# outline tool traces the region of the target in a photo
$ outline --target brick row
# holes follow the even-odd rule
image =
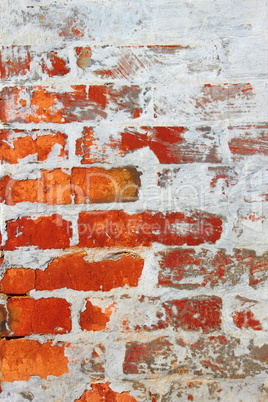
[[[127,167],[107,170],[102,168],[93,168],[89,169],[77,168],[73,168],[69,174],[59,169],[41,171],[41,178],[37,179],[15,180],[8,176],[4,176],[0,181],[0,202],[4,202],[8,205],[14,205],[21,202],[35,202],[53,205],[58,205],[71,204],[73,196],[75,204],[88,203],[123,202],[137,201],[138,195],[138,190],[140,186],[140,173],[134,167]]]
[[[222,221],[220,217],[198,211],[187,213],[176,212],[172,213],[155,213],[148,211],[131,215],[121,210],[117,211],[104,211],[84,212],[80,213],[78,222],[79,246],[92,248],[99,247],[110,247],[114,246],[125,247],[150,246],[154,241],[168,245],[198,245],[206,242],[214,243],[220,238],[222,231]],[[11,250],[25,246],[35,246],[41,249],[62,248],[69,247],[72,236],[72,224],[57,214],[50,216],[41,216],[35,219],[28,217],[23,217],[6,222],[6,231],[8,239],[2,249]]]

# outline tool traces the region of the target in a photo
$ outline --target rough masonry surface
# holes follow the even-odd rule
[[[6,402],[36,401],[127,402],[228,401],[263,402],[268,400],[268,308],[268,220],[268,153],[267,44],[266,40],[267,2],[263,0],[134,0],[40,0],[2,1],[0,19],[0,286],[0,400]]]

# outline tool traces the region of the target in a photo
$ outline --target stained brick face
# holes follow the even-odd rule
[[[156,402],[203,401],[267,401],[268,341],[267,295],[268,263],[267,241],[268,235],[268,161],[266,5],[265,0],[197,1],[140,0],[136,1],[76,0],[70,2],[44,0],[36,2],[3,2],[0,15],[0,168],[0,401]]]

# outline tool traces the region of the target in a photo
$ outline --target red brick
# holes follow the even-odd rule
[[[17,339],[12,340],[1,340],[0,343],[1,370],[2,374],[2,379],[4,382],[23,381],[28,381],[31,376],[38,376],[45,379],[49,376],[54,376],[59,377],[68,372],[68,360],[64,353],[65,350],[63,345],[57,346],[59,345],[52,346],[52,342],[47,342],[42,344],[35,340]]]
[[[224,196],[225,194],[226,188],[227,188],[234,185],[238,183],[238,176],[234,169],[232,167],[226,166],[209,166],[208,169],[208,173],[209,177],[212,173],[212,177],[210,181],[210,186],[212,189],[216,187],[219,181],[224,184],[222,186],[222,192]]]
[[[92,168],[88,169],[80,168],[72,168],[72,181],[73,190],[75,193],[75,203],[84,203],[89,202],[94,203],[117,202],[135,201],[138,197],[138,189],[140,186],[140,173],[134,168],[129,167],[125,168],[117,168],[108,170],[101,168]]]
[[[164,307],[166,311],[166,321],[176,328],[181,328],[186,331],[197,331],[201,330],[206,333],[221,329],[221,316],[222,300],[218,297],[211,297],[202,296],[190,299],[172,300],[164,303]]]
[[[196,377],[206,378],[235,379],[243,379],[255,376],[267,368],[268,344],[261,347],[255,346],[253,342],[247,347],[241,345],[243,343],[238,339],[232,337],[228,338],[222,335],[216,336],[211,336],[203,335],[197,341],[174,338],[169,339],[165,337],[157,338],[152,341],[138,342],[128,342],[126,346],[125,358],[123,365],[124,374],[131,375],[137,374],[142,375],[146,374],[146,378],[159,378],[160,374],[167,376],[174,374],[186,376],[191,378]]]
[[[221,162],[221,158],[218,154],[218,147],[215,139],[208,141],[209,133],[211,137],[210,128],[202,127],[196,129],[196,133],[198,136],[194,141],[190,138],[192,133],[188,133],[188,129],[183,127],[155,127],[150,130],[149,147],[156,155],[160,163],[184,163],[203,162],[216,163]]]
[[[34,289],[35,285],[35,271],[31,269],[19,268],[11,268],[6,270],[0,283],[0,288],[2,293],[20,295],[24,295],[30,290]]]
[[[18,76],[23,76],[30,72],[30,65],[31,61],[30,48],[27,46],[23,47],[12,46],[8,47],[2,47],[0,51],[0,76],[2,80],[7,79]]]
[[[255,258],[254,257],[254,253],[253,253],[249,256],[250,266],[249,285],[255,288],[256,288],[260,285],[264,285],[266,282],[268,278],[268,253],[262,254],[264,255],[260,257],[256,257],[256,262],[254,262]]]
[[[67,137],[65,134],[58,132],[52,132],[48,130],[38,130],[34,129],[31,133],[27,131],[15,130],[0,130],[0,160],[6,163],[15,164],[19,163],[21,159],[31,155],[36,162],[42,162],[48,159],[54,147],[58,147],[58,156],[62,159],[66,158],[67,154],[66,147],[66,141]]]
[[[70,317],[71,315],[69,303],[64,299],[52,298],[44,298],[36,300],[26,297],[19,297],[15,298],[8,298],[7,307],[9,314],[8,324],[13,336],[27,336],[33,334],[64,334],[70,332],[71,328],[71,322]]]
[[[18,218],[17,220],[11,220],[7,221],[7,233],[8,239],[4,248],[8,250],[13,250],[16,248],[26,246],[36,246],[42,249],[65,248],[69,247],[72,234],[71,223],[63,219],[60,215],[55,214],[51,216],[44,216],[34,219],[27,217]]]
[[[198,296],[190,298],[170,300],[163,302],[160,297],[142,296],[136,300],[127,296],[122,296],[120,301],[126,311],[120,311],[120,306],[117,316],[121,322],[122,327],[124,331],[137,331],[143,333],[146,331],[155,331],[169,328],[187,331],[200,331],[207,333],[217,330],[221,328],[221,314],[222,302],[219,297],[211,296]],[[131,314],[128,314],[134,304],[135,308]]]
[[[251,250],[234,250],[234,254],[229,254],[224,250],[219,250],[215,252],[204,250],[197,252],[193,249],[175,249],[159,253],[160,261],[160,268],[158,282],[158,286],[167,286],[182,289],[193,289],[208,286],[212,287],[219,286],[226,283],[233,285],[237,284],[240,280],[242,275],[246,274],[250,274],[249,284],[252,286],[258,285],[258,282],[264,281],[267,275],[267,257],[266,253],[259,257]],[[256,279],[259,274],[259,280],[254,281],[253,276],[255,272]]]
[[[80,214],[78,223],[79,225],[79,244],[83,247],[126,246],[134,247],[139,245],[148,246],[153,242],[157,242],[169,245],[180,245],[184,244],[193,245],[197,245],[206,242],[214,243],[220,238],[222,229],[222,222],[220,218],[212,215],[201,212],[195,212],[191,214],[186,214],[178,212],[170,213],[153,213],[148,211],[133,215],[129,215],[121,210],[119,211],[107,211],[84,212]]]
[[[232,314],[232,317],[235,324],[239,329],[252,329],[256,331],[259,331],[263,329],[262,324],[259,319],[255,315],[254,311],[254,307],[260,305],[260,302],[255,300],[251,300],[238,296],[237,296],[234,304],[233,305],[235,310]],[[264,312],[266,308],[266,305],[263,303],[262,307]]]
[[[147,373],[158,374],[169,370],[176,361],[176,357],[173,350],[172,345],[165,337],[161,337],[149,342],[139,343],[141,342],[133,342],[127,343],[125,357],[123,365],[123,372],[126,374],[143,374]]]
[[[4,122],[9,123],[13,122],[34,123],[44,122],[63,123],[67,123],[75,121],[97,120],[107,117],[107,109],[111,108],[116,111],[124,111],[126,117],[135,118],[141,116],[141,108],[139,99],[140,89],[136,86],[129,87],[125,86],[116,89],[111,86],[91,86],[88,88],[84,85],[75,85],[70,91],[62,93],[55,91],[54,87],[23,87],[19,88],[13,87],[3,89],[0,95],[0,119]]]
[[[31,202],[46,203],[51,205],[58,204],[71,204],[71,191],[70,176],[60,169],[55,169],[52,171],[46,171],[48,170],[41,171],[41,179],[14,180],[8,176],[3,177],[0,181],[0,200],[8,205],[14,205],[21,202]]]
[[[39,73],[33,69],[40,66],[43,73],[50,77],[59,76],[63,76],[69,73],[70,69],[67,65],[67,59],[60,56],[58,51],[39,52],[29,46],[11,46],[9,47],[2,47],[0,54],[0,71],[2,79],[6,79],[28,75],[30,73]]]
[[[37,201],[37,197],[38,187],[37,180],[25,180],[17,181],[19,180],[14,180],[8,176],[4,176],[0,181],[0,202],[5,203],[8,205],[14,205],[20,202],[28,201],[33,203]]]
[[[228,126],[229,132],[232,137],[228,144],[232,155],[232,161],[238,161],[246,157],[253,155],[268,155],[268,123],[263,123],[261,124],[233,126]]]
[[[68,173],[64,172],[60,169],[55,169],[51,171],[41,171],[41,179],[37,180],[38,191],[37,198],[37,202],[42,203],[46,203],[52,205],[58,204],[63,205],[71,203],[71,190],[70,177]]]
[[[130,396],[129,392],[124,392],[120,393],[113,391],[110,387],[110,383],[99,383],[95,384],[93,383],[91,384],[92,390],[88,390],[84,392],[82,396],[78,399],[74,401],[77,402],[97,402],[101,401],[114,402],[137,402],[135,398],[131,396]]]
[[[235,312],[233,315],[233,319],[236,326],[241,329],[244,328],[248,329],[249,328],[253,329],[254,330],[261,330],[263,329],[259,320],[254,319],[254,315],[251,310],[247,310],[249,311],[245,311]]]
[[[150,148],[158,159],[160,163],[182,163],[205,162],[216,163],[221,162],[221,157],[219,154],[219,148],[210,127],[199,127],[193,130],[185,127],[142,127],[138,130],[133,128],[126,129],[117,136],[114,137],[110,136],[110,142],[103,144],[94,132],[94,128],[84,128],[83,137],[77,140],[77,147],[76,154],[83,157],[81,163],[110,162],[109,158],[110,148],[113,148],[113,155],[118,156],[122,156],[132,151],[146,147]]]
[[[103,330],[105,329],[108,322],[109,322],[112,311],[109,307],[103,311],[103,309],[97,306],[93,305],[90,301],[91,300],[87,300],[85,312],[84,310],[80,315],[80,325],[82,330],[93,331],[98,331]]]
[[[67,65],[67,60],[59,56],[57,51],[52,51],[42,55],[41,58],[40,63],[42,68],[42,72],[46,74],[50,77],[59,76],[64,76],[69,73],[70,69]]]
[[[143,259],[136,256],[127,255],[123,255],[117,259],[110,259],[94,262],[89,262],[84,259],[87,255],[85,251],[61,257],[52,261],[44,271],[36,270],[36,290],[50,290],[64,288],[64,287],[76,290],[87,291],[108,291],[114,288],[127,286],[134,287],[138,285],[138,281],[141,275],[144,263]]]

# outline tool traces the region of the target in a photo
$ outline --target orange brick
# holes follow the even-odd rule
[[[51,172],[46,170],[41,172],[41,179],[14,180],[8,176],[6,176],[0,180],[0,200],[8,205],[14,205],[20,202],[31,202],[46,203],[51,205],[58,204],[71,204],[71,197],[70,176],[60,169],[55,169]]]
[[[119,246],[136,247],[140,245],[148,246],[153,242],[157,242],[169,245],[196,245],[207,242],[215,243],[220,238],[222,230],[222,221],[219,217],[203,212],[194,212],[185,214],[180,212],[166,213],[154,213],[147,211],[130,215],[121,210],[115,211],[104,211],[84,212],[80,214],[78,222],[79,234],[79,245],[83,247],[94,247]]]
[[[134,168],[128,167],[126,168],[119,168],[107,170],[103,168],[92,168],[88,169],[82,168],[73,168],[72,173],[72,180],[73,190],[75,193],[75,202],[79,204],[89,202],[96,203],[136,201],[138,197],[138,189],[140,185],[140,173]]]
[[[104,260],[96,262],[89,262],[84,259],[87,255],[85,251],[61,257],[52,261],[44,271],[40,270],[36,270],[36,290],[50,290],[64,288],[64,287],[76,290],[87,291],[108,291],[114,288],[126,286],[136,287],[139,279],[141,275],[144,263],[143,259],[132,256],[124,255],[117,260]]]
[[[85,391],[83,395],[78,399],[74,402],[98,402],[104,400],[102,401],[125,402],[137,402],[135,398],[131,396],[130,396],[129,392],[126,392],[118,393],[114,391],[110,388],[110,383],[98,383],[96,384],[91,384],[92,390]]]
[[[51,216],[43,216],[36,219],[32,219],[28,217],[23,217],[16,220],[11,220],[7,221],[7,231],[8,239],[4,248],[8,250],[12,250],[18,247],[27,246],[36,246],[42,249],[65,248],[69,247],[72,234],[71,226],[70,222],[63,220],[60,215],[55,214]]]
[[[64,349],[63,345],[58,345],[52,346],[52,342],[47,342],[42,344],[35,340],[17,339],[12,340],[0,340],[0,351],[1,365],[2,379],[4,382],[23,381],[28,381],[31,376],[38,376],[45,379],[49,376],[54,376],[59,377],[68,372],[68,360],[64,353]]]
[[[31,269],[19,268],[11,268],[6,270],[0,284],[1,288],[1,292],[8,294],[12,294],[21,295],[26,294],[30,290],[34,289],[35,285],[35,271]]]
[[[92,304],[89,299],[87,300],[85,312],[84,310],[80,315],[80,325],[82,330],[93,331],[98,331],[102,330],[106,328],[106,324],[108,323],[110,319],[111,312],[108,308],[108,311],[103,312],[101,308]]]
[[[54,146],[57,146],[59,150],[58,156],[65,159],[67,155],[66,146],[66,142],[67,136],[64,134],[59,132],[55,133],[48,130],[32,130],[32,132],[17,130],[0,130],[0,160],[5,163],[16,164],[22,159],[30,155],[33,155],[35,161],[40,162],[47,160]],[[32,137],[36,134],[36,138]],[[39,135],[40,132],[44,135]]]
[[[64,93],[55,91],[54,87],[43,87],[39,86],[33,87],[12,87],[4,88],[0,94],[0,120],[7,123],[15,122],[34,123],[44,122],[59,123],[67,123],[75,121],[90,121],[99,120],[106,117],[108,106],[117,111],[124,111],[126,116],[133,118],[138,118],[141,114],[140,88],[136,86],[123,86],[118,89],[113,87],[112,85],[92,86],[88,88],[84,85],[74,85],[69,91]]]
[[[17,298],[12,298],[8,299],[7,306],[9,313],[9,317],[8,324],[13,336],[27,336],[31,334],[42,334],[46,333],[51,334],[62,334],[70,332],[71,328],[70,311],[70,305],[65,299],[51,298],[44,298],[36,300],[34,299],[23,297],[24,298],[19,297]]]

